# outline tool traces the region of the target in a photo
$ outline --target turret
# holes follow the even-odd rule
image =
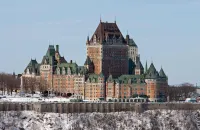
[[[167,77],[163,69],[162,70],[162,66],[159,73],[159,77],[163,79],[167,79]]]
[[[135,75],[140,75],[144,73],[144,69],[142,63],[139,61],[137,61],[135,69]]]
[[[56,45],[56,52],[59,52],[59,45]]]
[[[145,72],[146,74],[148,69],[147,60],[146,62],[145,68]]]
[[[126,36],[126,41],[128,45],[130,39],[128,33]]]
[[[89,36],[87,36],[87,39],[86,44],[89,44]]]

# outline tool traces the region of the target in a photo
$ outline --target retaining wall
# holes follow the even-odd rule
[[[130,111],[135,111],[140,113],[149,110],[161,109],[174,110],[196,110],[200,109],[200,104],[184,103],[133,103],[119,102],[115,102],[109,103],[111,102],[101,103],[75,103],[20,103],[2,102],[4,103],[0,103],[0,111],[25,111],[23,110],[30,111],[34,111],[43,113],[44,112],[63,113],[79,113],[96,112],[107,113],[111,112]]]

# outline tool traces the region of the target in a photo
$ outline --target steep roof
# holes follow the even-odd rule
[[[155,79],[159,78],[159,75],[153,63],[152,62],[147,72],[146,78],[149,79]]]
[[[90,65],[92,62],[90,58],[89,57],[88,55],[87,58],[84,64],[85,65]]]
[[[113,82],[114,80],[111,74],[110,74],[107,80],[109,82]]]
[[[60,63],[67,63],[67,62],[64,57],[65,56],[61,57],[60,58]]]
[[[31,60],[24,71],[26,73],[28,69],[30,74],[35,73],[37,75],[39,75],[40,71],[39,73],[40,68],[39,70],[40,64],[39,65],[36,59],[35,60],[31,59]]]
[[[136,64],[136,69],[140,69],[143,70],[144,69],[142,64],[141,61],[138,61]]]
[[[163,69],[161,67],[160,73],[159,71],[159,76],[162,78],[167,78],[167,77]]]
[[[55,50],[54,45],[49,45],[47,52],[46,51],[46,56],[55,56]]]
[[[133,39],[129,39],[128,44],[129,46],[133,46],[137,48],[137,46]]]
[[[99,42],[101,43],[105,41],[106,37],[111,37],[115,36],[117,38],[121,37],[123,42],[125,43],[125,40],[116,23],[100,22],[96,30],[90,40],[91,43],[93,41],[93,37],[96,35],[97,40],[101,41]]]

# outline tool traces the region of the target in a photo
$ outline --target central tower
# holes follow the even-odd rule
[[[106,78],[110,75],[111,73],[113,77],[117,77],[122,75],[123,74],[128,74],[128,45],[126,41],[120,31],[115,21],[114,23],[102,22],[100,20],[100,22],[96,30],[92,36],[91,39],[87,38],[87,43],[86,41],[87,49],[87,57],[93,62],[94,66],[94,72],[95,74],[99,74],[102,72]]]

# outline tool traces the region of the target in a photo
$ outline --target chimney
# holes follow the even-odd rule
[[[72,63],[72,60],[70,60],[70,63]]]
[[[59,45],[56,45],[56,51],[59,52]]]
[[[128,45],[129,42],[129,35],[127,34],[126,37],[126,41]]]

